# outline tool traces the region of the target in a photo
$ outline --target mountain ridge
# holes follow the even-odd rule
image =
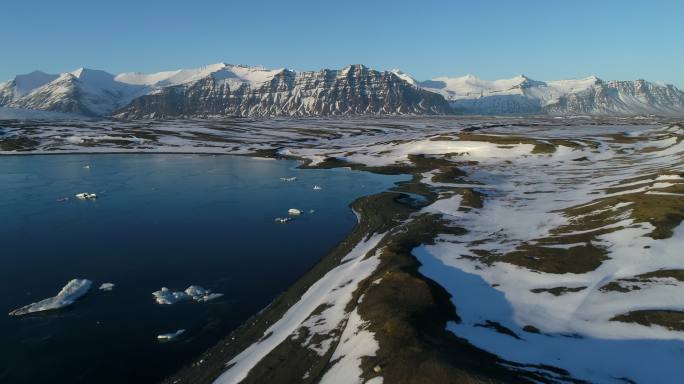
[[[234,65],[221,62],[196,68],[149,73],[133,72],[114,74],[95,69],[83,68],[57,75],[37,71],[0,83],[0,107],[69,113],[95,117],[146,118],[228,116],[268,117],[273,116],[382,115],[433,115],[456,114],[499,115],[636,115],[647,114],[684,116],[684,92],[671,85],[664,85],[643,80],[603,80],[593,75],[583,79],[540,81],[521,75],[508,79],[484,80],[470,74],[458,77],[439,77],[422,82],[397,69],[382,72],[357,63],[341,69],[323,69],[316,71],[296,71],[284,68],[270,69],[259,66]]]

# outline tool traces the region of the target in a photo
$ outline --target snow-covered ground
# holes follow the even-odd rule
[[[379,263],[379,257],[373,253],[384,234],[375,234],[359,243],[343,258],[340,265],[330,271],[307,290],[297,303],[293,305],[282,318],[265,331],[262,339],[251,345],[226,364],[231,367],[214,382],[218,384],[238,383],[246,377],[251,368],[287,338],[295,339],[322,356],[327,353],[334,341],[340,338],[339,332],[343,327],[342,337],[345,341],[335,351],[339,358],[345,357],[339,364],[354,368],[344,374],[345,382],[356,382],[360,380],[359,375],[360,356],[373,355],[375,348],[372,333],[362,330],[362,320],[356,315],[345,312],[345,308],[352,299],[352,295],[358,284],[372,273]],[[323,337],[322,341],[312,342],[315,336]],[[322,305],[325,309],[319,313],[314,312]]]
[[[633,214],[637,205],[649,204],[652,195],[680,198],[684,183],[684,145],[681,127],[638,130],[639,141],[628,142],[597,136],[588,138],[599,145],[570,148],[560,145],[553,154],[525,154],[524,144],[514,145],[506,162],[491,156],[472,166],[464,167],[470,178],[480,183],[477,189],[487,194],[482,209],[462,210],[460,195],[446,197],[425,208],[424,212],[437,213],[468,232],[464,236],[443,235],[435,245],[425,245],[413,251],[423,266],[420,271],[449,290],[462,322],[449,324],[448,329],[479,347],[511,361],[532,365],[544,364],[565,369],[574,377],[594,382],[624,382],[623,377],[638,383],[663,383],[684,374],[684,331],[661,326],[615,321],[615,317],[643,310],[684,311],[684,282],[672,277],[651,278],[639,283],[637,288],[626,292],[606,289],[608,283],[628,280],[663,270],[684,270],[684,229],[678,225],[670,238],[653,239],[654,225]],[[545,261],[517,264],[496,259],[517,250],[530,259],[545,257],[537,252],[524,253],[529,245],[550,249],[597,247],[606,252],[605,258],[598,266],[576,271],[571,265],[567,270],[549,271],[542,266]],[[515,337],[482,325],[495,322],[513,332]],[[525,326],[535,328],[541,333],[525,332]],[[611,213],[602,219],[591,219],[606,212]],[[589,239],[577,237],[578,234],[593,234]],[[572,213],[578,209],[586,210],[580,215]],[[554,288],[562,290],[560,294],[552,293]]]
[[[40,111],[28,109],[5,107],[0,107],[0,119],[13,119],[24,120],[28,119],[39,120],[48,120],[52,121],[61,120],[87,120],[87,118],[82,116],[67,113],[44,111]]]

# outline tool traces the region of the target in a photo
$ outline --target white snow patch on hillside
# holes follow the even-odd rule
[[[115,80],[126,84],[143,85],[153,87],[159,87],[170,86],[194,82],[222,69],[226,68],[228,64],[222,63],[218,63],[191,69],[183,69],[172,71],[166,71],[148,74],[137,72],[123,73],[116,76]]]
[[[349,316],[347,323],[340,339],[340,342],[330,360],[335,363],[326,372],[320,381],[321,384],[349,384],[356,383],[360,384],[364,383],[362,378],[361,359],[366,356],[374,356],[379,348],[379,344],[375,338],[373,333],[367,330],[368,323],[363,320],[355,308]]]
[[[282,342],[288,338],[299,339],[299,334],[298,330],[303,327],[308,328],[311,337],[315,334],[328,334],[339,327],[350,315],[343,310],[350,300],[359,283],[370,275],[380,262],[377,255],[366,257],[378,244],[385,234],[376,234],[357,244],[345,257],[340,265],[330,271],[310,287],[294,305],[275,323],[265,331],[262,339],[249,346],[227,363],[230,368],[215,380],[216,384],[238,383],[246,377],[250,369]],[[326,308],[322,313],[312,316],[313,311],[325,304]],[[322,345],[312,346],[315,351]],[[323,348],[331,343],[323,343]]]
[[[447,77],[439,77],[427,82],[420,83],[423,88],[443,95],[448,100],[469,99],[495,95],[503,95],[522,94],[519,87],[526,79],[524,76],[519,76],[509,79],[503,79],[491,81],[483,80],[472,75],[467,75],[453,78]]]

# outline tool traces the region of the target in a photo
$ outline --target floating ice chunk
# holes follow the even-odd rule
[[[90,165],[86,165],[82,168],[86,169],[90,169]]]
[[[198,302],[204,302],[212,300],[223,296],[223,293],[212,293],[211,290],[204,288],[200,286],[192,285],[186,289],[184,292],[194,300]]]
[[[313,209],[311,209],[307,212],[310,214],[316,213],[315,212],[315,210]]]
[[[294,216],[301,215],[301,210],[295,208],[291,208],[288,210],[288,214]]]
[[[185,329],[180,329],[175,332],[162,334],[158,335],[157,338],[159,340],[168,341],[176,338],[181,335],[185,332]]]
[[[155,299],[158,304],[171,305],[178,302],[192,299],[198,302],[205,302],[224,296],[220,293],[212,293],[211,290],[200,287],[202,286],[191,285],[184,291],[172,291],[165,287],[162,287],[161,290],[153,292]]]
[[[193,297],[194,300],[200,302],[205,302],[213,300],[221,297],[225,294],[221,293],[208,293],[199,297]]]
[[[291,182],[296,181],[297,177],[281,177],[280,180],[286,182]]]
[[[84,192],[83,193],[79,193],[74,196],[77,198],[83,200],[96,199],[97,197],[98,196],[94,193],[90,193]]]
[[[65,202],[69,200],[69,197],[61,197],[56,200],[59,202]]]
[[[92,285],[92,281],[85,279],[71,279],[60,291],[56,296],[42,300],[14,310],[9,313],[9,315],[16,316],[37,312],[59,309],[71,305],[79,298],[86,294]]]
[[[323,190],[321,189],[323,188],[318,185],[314,185],[313,188],[313,190]]]
[[[171,305],[183,300],[187,300],[191,297],[187,293],[180,291],[172,291],[165,287],[163,287],[158,291],[152,292],[155,299],[158,304],[167,305]]]
[[[111,283],[102,283],[98,289],[104,291],[110,291],[114,288],[115,284]]]
[[[195,297],[202,296],[207,294],[211,291],[200,286],[192,285],[185,290],[186,294],[194,298]]]
[[[275,218],[275,222],[283,224],[288,222],[292,220],[292,218],[285,218],[277,217],[279,218]]]

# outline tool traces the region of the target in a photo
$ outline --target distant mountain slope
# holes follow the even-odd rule
[[[218,115],[255,116],[302,116],[325,115],[380,114],[447,114],[451,112],[450,107],[442,97],[413,86],[390,72],[376,71],[361,65],[353,65],[341,70],[323,70],[316,72],[296,72],[284,69],[273,71],[236,66],[226,67],[193,83],[164,88],[159,91],[136,99],[126,107],[116,112],[115,116],[127,118]]]
[[[115,81],[114,76],[103,71],[82,68],[71,72],[63,74],[56,79],[32,91],[26,95],[11,102],[9,106],[19,108],[73,113],[91,116],[102,116],[126,104],[136,96],[146,91],[143,86],[131,85]]]
[[[673,86],[653,83],[644,80],[628,81],[604,81],[594,76],[577,80],[537,81],[522,75],[509,79],[489,81],[469,75],[455,78],[443,77],[421,82],[400,70],[378,71],[359,65],[352,65],[340,70],[323,69],[319,71],[299,72],[286,69],[273,69],[218,63],[194,69],[184,69],[147,74],[134,72],[115,75],[102,71],[83,68],[56,76],[36,71],[0,84],[0,106],[30,110],[61,112],[97,117],[145,118],[221,116],[300,116],[404,114],[444,114],[521,115],[538,114],[561,115],[634,115],[647,114],[684,116],[684,93]]]
[[[88,116],[105,116],[127,105],[135,98],[165,87],[196,81],[225,66],[224,63],[195,69],[163,72],[153,74],[125,73],[116,76],[103,71],[84,68],[58,75],[49,75],[38,72],[18,76],[14,79],[0,85],[0,105],[15,108],[80,114]]]
[[[457,112],[469,114],[540,114],[563,115],[583,114],[596,115],[622,115],[647,114],[684,115],[684,93],[671,85],[660,85],[643,80],[629,81],[604,81],[594,76],[579,80],[535,81],[522,75],[514,78],[491,81],[479,79],[471,75],[454,78],[443,77],[419,83],[421,88],[443,95]]]
[[[60,76],[48,74],[39,71],[35,71],[28,74],[22,75],[17,75],[14,79],[1,83],[0,84],[0,105],[5,105],[29,93],[33,90],[46,84],[54,80]]]

